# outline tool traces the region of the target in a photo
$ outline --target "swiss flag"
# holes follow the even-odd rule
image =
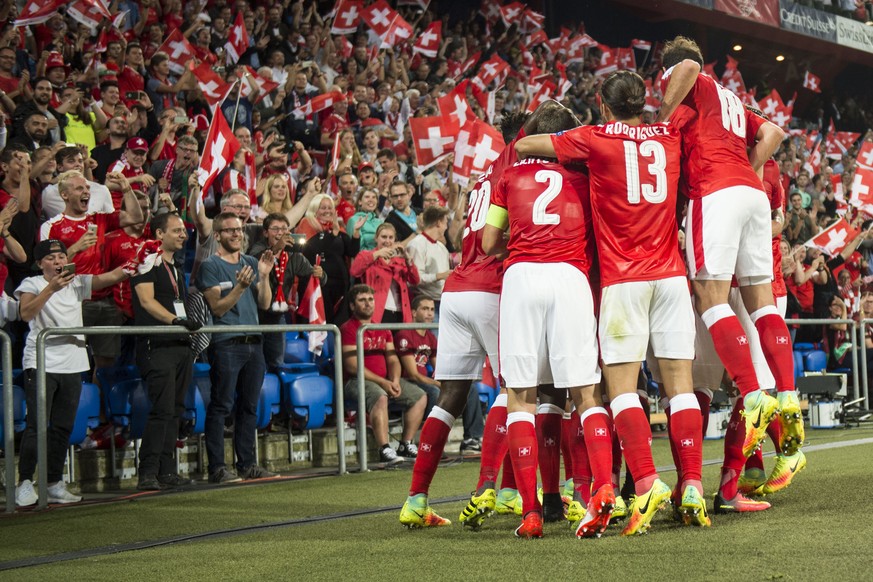
[[[525,44],[528,47],[533,47],[540,44],[547,44],[549,40],[544,30],[540,29],[535,32],[529,36]]]
[[[644,40],[638,39],[633,39],[631,42],[631,46],[636,49],[644,51],[650,51],[652,47],[651,41]]]
[[[545,21],[545,16],[530,9],[531,8],[526,8],[522,14],[522,18],[521,27],[526,31],[532,31],[543,28]]]
[[[628,70],[636,70],[636,59],[633,50],[630,46],[629,48],[619,48],[615,49],[617,54],[618,63],[621,69]]]
[[[473,84],[472,89],[473,95],[485,113],[487,121],[492,124],[495,116],[496,91],[483,91],[474,85]]]
[[[534,86],[534,92],[527,109],[528,112],[533,113],[540,104],[550,99],[557,87],[552,81],[546,80],[538,86]]]
[[[19,14],[19,18],[15,20],[13,27],[20,27],[43,23],[52,17],[60,7],[65,6],[67,2],[60,0],[28,0]]]
[[[485,90],[494,81],[496,86],[500,86],[507,75],[509,67],[508,63],[496,54],[493,54],[489,60],[482,64],[479,71],[473,81],[480,89]]]
[[[345,99],[344,93],[340,91],[333,91],[325,94],[316,96],[294,110],[296,112],[308,116],[333,106],[334,103]]]
[[[853,146],[854,142],[860,137],[860,133],[850,132],[838,132],[832,131],[827,138],[827,153],[828,157],[832,157],[838,159]]]
[[[410,38],[413,31],[411,25],[407,22],[383,0],[379,0],[362,10],[361,17],[364,21],[382,40],[382,48],[389,48]]]
[[[511,25],[520,21],[524,11],[526,9],[525,5],[520,2],[512,2],[512,3],[499,7],[501,18],[506,27],[510,27]]]
[[[76,0],[67,8],[67,14],[75,20],[89,28],[94,29],[105,19],[113,18],[109,11],[108,6],[103,0]]]
[[[236,64],[249,46],[249,37],[245,25],[242,11],[238,11],[233,25],[228,32],[228,39],[225,45],[225,51],[228,64]]]
[[[727,89],[738,95],[746,92],[746,87],[742,76],[739,70],[735,67],[727,67],[725,70],[721,78],[721,84]]]
[[[817,248],[829,256],[834,256],[840,253],[847,245],[851,241],[858,235],[860,231],[852,227],[850,223],[844,218],[840,218],[838,221],[805,243],[804,246]]]
[[[715,68],[716,61],[705,64],[702,69],[703,73],[716,80],[718,77],[715,73]]]
[[[413,32],[412,26],[397,13],[386,34],[382,38],[382,43],[381,48],[391,48],[399,44],[411,39]]]
[[[357,29],[360,23],[363,10],[363,0],[338,0],[331,29],[331,34],[338,35],[342,35],[353,34]]]
[[[817,93],[821,93],[821,83],[820,78],[812,74],[810,71],[806,71],[803,82],[803,87]]]
[[[458,74],[455,77],[456,79],[464,76],[479,60],[481,56],[481,51],[477,51],[467,59],[460,65]]]
[[[482,0],[480,7],[480,12],[485,18],[487,22],[493,25],[501,18],[500,0]]]
[[[502,134],[493,127],[477,118],[475,118],[458,132],[458,137],[454,149],[453,177],[456,182],[463,184],[469,180],[470,176],[484,173],[488,167],[498,158],[505,146]]]
[[[212,68],[207,62],[202,62],[199,66],[190,69],[196,78],[200,89],[204,97],[214,114],[216,108],[225,100],[232,89],[233,85],[225,82]]]
[[[201,193],[205,194],[218,174],[227,167],[240,147],[239,143],[230,128],[223,114],[218,114],[213,116],[205,141],[198,171],[198,179],[201,189]]]
[[[437,99],[440,114],[447,117],[453,113],[458,119],[460,127],[463,127],[470,120],[474,117],[473,112],[471,111],[467,101],[466,90],[469,84],[469,80],[465,80],[460,83],[451,91],[447,94]]]
[[[760,101],[760,107],[763,113],[768,116],[773,123],[782,128],[787,128],[791,118],[793,109],[793,104],[788,105],[784,104],[781,97],[776,89],[773,89],[769,95]]]
[[[167,53],[169,57],[169,67],[172,72],[176,74],[182,74],[188,61],[192,59],[194,55],[193,47],[182,34],[179,28],[174,28],[170,34],[159,48],[158,51]]]
[[[344,36],[339,36],[337,40],[337,49],[341,56],[346,59],[350,58],[352,54],[354,48],[351,42]]]
[[[618,50],[605,45],[597,45],[601,52],[600,60],[595,69],[595,76],[604,76],[616,71],[619,67],[619,57]]]
[[[255,103],[258,103],[279,86],[279,83],[261,76],[255,70],[248,66],[246,66],[246,71],[251,75],[249,79],[254,81],[259,89],[258,95]],[[248,98],[252,92],[252,88],[249,83],[241,81],[241,96]]]
[[[409,122],[419,168],[423,170],[428,168],[447,155],[453,152],[456,138],[460,129],[458,116],[433,116],[431,117],[410,118]]]
[[[566,65],[583,62],[585,59],[585,49],[589,46],[585,39],[585,35],[580,37],[576,37],[567,42],[567,54]]]
[[[850,203],[855,206],[861,207],[862,206],[873,204],[873,169],[859,165],[856,169],[854,176],[850,198]]]
[[[873,143],[865,140],[862,144],[859,150],[856,161],[859,166],[863,166],[869,168],[873,168]]]
[[[442,41],[442,36],[441,31],[442,25],[442,21],[437,20],[432,23],[424,32],[420,34],[412,49],[414,53],[419,53],[429,58],[436,58]]]
[[[300,303],[297,313],[303,317],[307,317],[310,325],[324,325],[326,322],[323,299],[320,282],[317,278],[311,276],[306,289]],[[327,336],[327,332],[323,331],[309,331],[309,351],[317,355],[321,354],[323,344]],[[320,266],[320,257],[317,256],[315,266]]]

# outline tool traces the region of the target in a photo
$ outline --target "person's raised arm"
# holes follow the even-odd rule
[[[687,59],[673,66],[667,89],[662,100],[661,108],[656,119],[657,122],[662,122],[668,120],[691,90],[696,82],[701,71],[700,63]]]
[[[784,138],[784,131],[771,122],[765,122],[760,127],[755,137],[756,143],[751,150],[749,154],[749,159],[752,166],[756,171],[764,165],[766,161],[770,159],[773,154],[780,146]]]
[[[545,135],[542,134],[525,137],[518,141],[515,146],[516,153],[520,159],[537,156],[555,158],[556,154],[552,140],[550,135]]]
[[[128,179],[120,172],[114,172],[107,175],[107,178],[111,178],[121,183],[123,195],[123,202],[122,209],[119,213],[119,225],[123,227],[141,223],[144,219],[141,208]]]

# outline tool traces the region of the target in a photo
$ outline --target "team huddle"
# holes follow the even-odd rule
[[[740,99],[702,72],[703,58],[695,42],[679,36],[663,50],[662,105],[657,124],[642,123],[646,86],[636,73],[621,70],[604,79],[598,97],[605,125],[582,126],[571,112],[556,102],[545,102],[518,127],[502,127],[508,145],[470,194],[461,265],[446,282],[441,309],[436,377],[442,383],[439,400],[424,424],[410,490],[399,521],[410,528],[451,524],[428,507],[427,494],[455,418],[462,412],[470,382],[479,379],[486,355],[499,372],[503,388],[487,417],[478,484],[459,521],[476,529],[495,511],[521,515],[516,537],[543,537],[543,521],[570,520],[578,537],[600,537],[612,520],[627,517],[622,535],[646,533],[656,512],[672,503],[676,519],[688,525],[710,526],[702,479],[702,442],[712,396],[726,372],[740,392],[727,431],[721,481],[712,506],[716,513],[764,510],[770,504],[749,497],[783,488],[806,463],[800,448],[804,439],[789,333],[773,291],[775,222],[781,221],[782,191],[766,178],[763,168],[783,139],[781,130],[741,104]],[[660,479],[652,459],[650,423],[637,387],[644,360],[662,389],[678,480],[674,489]],[[777,469],[766,477],[759,446],[768,434],[777,447]],[[622,456],[632,485],[617,496]],[[567,480],[563,496],[557,483],[562,452]],[[683,261],[678,221],[686,199]],[[542,483],[542,498],[537,491],[538,466]],[[503,466],[503,479],[498,491],[497,476]]]

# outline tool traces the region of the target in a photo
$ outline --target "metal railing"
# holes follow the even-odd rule
[[[2,374],[3,390],[4,444],[6,464],[5,480],[6,484],[6,512],[13,512],[15,508],[15,493],[16,489],[14,443],[14,398],[12,380],[12,366],[11,337],[4,331],[0,329],[0,343],[2,343]]]
[[[38,335],[36,341],[36,391],[38,482],[38,506],[41,510],[47,506],[47,422],[45,354],[46,340],[49,336],[70,335],[156,335],[175,334],[179,335],[192,333],[180,326],[126,326],[122,327],[92,327],[43,329]],[[335,358],[339,358],[341,351],[341,341],[338,326],[332,325],[254,325],[208,326],[202,328],[197,332],[206,333],[278,333],[308,331],[325,331],[334,334],[334,344]],[[343,475],[346,471],[344,433],[343,425],[344,409],[341,362],[335,362],[335,410],[337,417],[338,474]],[[7,341],[4,345],[4,394],[7,399],[4,403],[6,418],[11,417],[11,350]],[[12,496],[8,494],[9,482],[7,477],[7,511],[10,497],[14,506],[14,486]],[[7,449],[7,476],[10,470],[11,449]],[[10,423],[6,429],[7,439],[11,428]],[[9,365],[5,365],[7,356]],[[9,339],[7,335],[4,341]]]
[[[392,331],[425,329],[430,330],[435,330],[439,327],[437,323],[406,323],[384,324],[368,323],[363,325],[357,330],[356,345],[357,369],[357,391],[358,395],[357,410],[357,442],[360,471],[364,472],[368,470],[367,457],[366,415],[364,363],[364,354],[363,335],[368,330],[387,330]],[[340,416],[337,421],[340,422]]]
[[[873,319],[865,319],[860,321],[858,328],[858,344],[860,344],[861,353],[860,364],[861,364],[863,388],[864,407],[868,410],[870,409],[870,403],[868,379],[867,352],[864,329],[866,325],[873,325]]]

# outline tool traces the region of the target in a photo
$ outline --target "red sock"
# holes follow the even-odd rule
[[[537,481],[537,441],[533,414],[523,412],[512,412],[508,416],[509,451],[518,485],[518,490],[522,497],[523,505],[523,516],[532,511],[541,511],[536,489]]]
[[[727,304],[719,304],[706,311],[701,317],[707,326],[712,337],[714,346],[719,357],[727,371],[737,384],[742,397],[758,389],[757,378],[754,369],[747,337],[738,319]]]
[[[622,467],[623,453],[618,435],[616,430],[613,430],[612,435],[612,469],[611,467],[613,485],[616,491],[620,489],[620,475]],[[614,417],[610,409],[610,415],[613,420],[613,425],[615,428]]]
[[[593,480],[592,490],[596,491],[603,485],[611,483],[612,456],[612,423],[605,408],[601,407],[594,407],[584,412],[580,417],[582,424],[590,468]]]
[[[697,399],[702,418],[702,434],[705,436],[708,430],[708,426],[711,404],[711,395],[707,392],[694,390],[694,394]]]
[[[575,410],[571,415],[571,420],[576,421],[570,434],[570,450],[573,457],[573,474],[574,488],[580,495],[582,500],[586,505],[591,495],[591,486],[592,476],[589,461],[587,447],[584,437],[584,433],[580,418]]]
[[[681,483],[692,482],[696,484],[701,481],[702,463],[702,419],[697,399],[692,393],[674,395],[670,402],[671,441],[675,444],[681,467]]]
[[[767,433],[777,453],[781,453],[782,452],[779,445],[781,438],[782,427],[780,422],[776,421],[770,423],[767,428]]]
[[[737,493],[737,482],[745,462],[745,457],[742,450],[743,442],[745,438],[745,423],[741,413],[743,409],[743,398],[738,398],[734,406],[726,432],[724,446],[724,457],[720,490],[722,497],[728,500],[733,499]]]
[[[541,404],[538,408],[535,422],[538,442],[538,461],[543,493],[559,493],[560,465],[560,444],[561,426],[563,415],[563,410],[553,405],[547,404]]]
[[[621,394],[612,401],[611,406],[614,417],[615,428],[620,440],[622,450],[634,480],[637,495],[645,494],[650,488],[657,476],[651,452],[651,430],[644,411],[635,393]]]
[[[561,429],[561,455],[564,467],[564,479],[568,480],[573,478],[573,456],[570,447],[570,441],[573,437],[573,433],[575,432],[575,428],[579,425],[578,416],[576,418],[576,424],[573,423],[573,414],[562,416]]]
[[[503,469],[500,488],[503,489],[517,489],[514,470],[512,465],[512,461],[507,449],[506,453],[504,454]]]
[[[790,391],[795,390],[793,350],[788,329],[785,322],[774,306],[766,306],[757,311],[750,316],[758,332],[763,353],[776,382],[777,392]]]
[[[454,420],[449,413],[438,407],[434,407],[425,422],[420,435],[418,455],[415,461],[410,489],[410,495],[415,495],[421,493],[427,494],[434,475],[437,469]]]
[[[762,449],[758,448],[750,455],[746,461],[745,466],[745,470],[747,471],[751,469],[758,469],[762,471],[764,470],[763,453]]]
[[[681,460],[678,449],[676,445],[676,441],[673,436],[673,429],[671,419],[671,414],[669,406],[663,408],[667,418],[667,430],[671,453],[677,473],[677,486],[674,491],[680,490],[682,481],[682,473]]]
[[[477,491],[486,483],[492,483],[496,482],[499,471],[507,450],[507,433],[506,420],[507,416],[506,395],[500,394],[497,398],[487,414],[483,435],[479,480],[477,484]]]

